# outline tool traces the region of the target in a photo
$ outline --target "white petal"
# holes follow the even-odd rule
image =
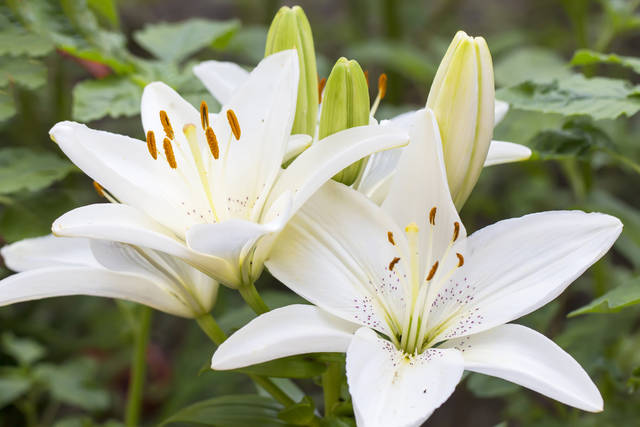
[[[354,324],[335,317],[313,306],[299,304],[282,307],[266,313],[254,319],[227,339],[217,350],[212,357],[212,369],[221,370],[235,369],[287,356],[317,352],[345,352],[358,326]]]
[[[49,235],[47,236],[25,239],[15,243],[5,246],[0,249],[0,253],[7,267],[14,271],[20,272],[40,268],[59,266],[99,266],[92,253],[90,248],[88,239],[80,238],[66,238]]]
[[[388,194],[392,180],[395,175],[397,165],[402,153],[403,147],[383,151],[372,154],[369,158],[361,178],[354,186],[357,190],[365,195],[377,204],[381,204]]]
[[[531,157],[532,151],[526,146],[509,142],[499,141],[493,140],[490,145],[487,156],[485,160],[484,167],[501,164],[526,160]]]
[[[232,286],[239,281],[238,273],[226,260],[196,252],[188,248],[184,242],[178,239],[167,229],[131,206],[116,204],[95,204],[78,208],[66,213],[55,221],[52,227],[53,233],[60,236],[75,237],[85,237],[116,241],[161,251],[180,258],[228,286]]]
[[[393,179],[389,193],[382,206],[395,220],[400,227],[404,227],[413,222],[417,224],[419,231],[421,264],[420,269],[424,276],[432,266],[428,264],[427,256],[430,238],[429,214],[432,208],[436,207],[435,225],[433,233],[433,249],[434,259],[439,259],[451,241],[455,222],[460,223],[459,241],[463,241],[466,234],[450,195],[443,158],[441,141],[437,123],[430,109],[422,109],[415,113],[413,125],[410,134],[411,142],[403,151],[397,166],[397,171]]]
[[[578,362],[552,341],[532,329],[520,325],[508,324],[477,334],[446,342],[442,348],[456,348],[462,352],[465,364],[465,369],[501,378],[531,389],[568,405],[591,412],[598,412],[603,410],[603,401],[598,389]]]
[[[193,67],[194,73],[219,103],[224,105],[229,102],[234,91],[249,78],[249,72],[237,64],[230,62],[226,62],[210,60],[200,63]]]
[[[291,191],[294,195],[294,203],[292,213],[296,212],[315,191],[335,174],[356,161],[374,152],[392,148],[406,144],[408,137],[405,132],[394,128],[374,125],[355,127],[331,135],[315,143],[298,157],[280,174],[269,200],[273,200],[286,191]]]
[[[165,292],[155,283],[147,278],[138,275],[115,272],[104,269],[89,267],[50,267],[18,273],[0,281],[0,306],[26,301],[60,296],[77,295],[88,295],[123,299],[140,303],[171,314],[187,317],[193,317],[192,311],[186,306]]]
[[[586,213],[579,211],[557,211],[539,213],[502,221],[478,231],[468,238],[465,264],[440,293],[441,297],[432,308],[431,322],[438,324],[447,319],[446,327],[434,341],[472,334],[509,322],[533,311],[554,299],[590,266],[604,255],[613,244],[622,230],[622,225],[617,218],[599,213]],[[456,315],[451,319],[454,310]]]
[[[408,260],[406,240],[403,233],[382,210],[361,194],[339,183],[330,180],[317,192],[291,220],[278,239],[266,264],[270,272],[292,290],[323,309],[344,319],[374,328],[387,334],[392,330],[388,323],[400,319],[404,309],[404,277]],[[389,265],[395,257],[401,258],[390,272]],[[388,231],[395,237],[396,247],[388,241]]]
[[[399,351],[389,342],[380,338],[371,329],[361,328],[357,332],[347,351],[346,365],[348,382],[358,426],[363,427],[378,427],[396,426],[400,427],[419,426],[452,394],[463,373],[463,360],[460,352],[454,349],[429,349],[417,356],[409,357]]]
[[[509,110],[509,104],[506,102],[497,99],[495,100],[494,113],[494,125],[496,125],[502,121],[506,115]]]
[[[282,163],[285,164],[293,159],[305,150],[311,145],[312,140],[311,136],[303,134],[297,134],[290,137],[287,145],[287,149],[284,157]]]

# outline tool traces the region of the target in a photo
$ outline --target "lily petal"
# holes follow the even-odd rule
[[[532,329],[520,325],[506,324],[484,332],[444,343],[440,348],[455,348],[461,351],[464,358],[465,369],[501,378],[523,386],[571,406],[591,412],[598,412],[603,410],[603,400],[597,388],[579,363],[552,341]]]
[[[461,353],[454,349],[429,349],[417,356],[407,356],[398,350],[389,342],[378,337],[375,332],[367,328],[361,328],[356,333],[347,351],[346,365],[349,388],[352,397],[357,423],[360,427],[419,426],[452,394],[463,373],[464,365]]]
[[[285,164],[289,162],[305,150],[310,147],[312,140],[311,136],[304,134],[297,134],[290,137],[287,145],[287,149],[284,157],[282,163]]]
[[[354,333],[358,329],[358,325],[343,320],[333,316],[312,305],[295,304],[283,307],[266,313],[254,319],[227,339],[216,351],[213,356],[211,365],[213,369],[220,370],[234,369],[288,356],[316,352],[346,352]]]
[[[211,60],[200,63],[193,67],[193,72],[219,103],[223,105],[229,102],[234,91],[247,80],[250,73],[236,63]]]
[[[396,148],[375,153],[370,156],[363,173],[362,177],[354,186],[358,191],[364,194],[375,203],[380,205],[388,195],[392,180],[395,175],[398,162],[402,153],[405,148]]]
[[[494,140],[490,145],[487,156],[485,160],[484,167],[507,163],[526,160],[531,157],[532,151],[526,146],[514,143]]]
[[[509,105],[507,102],[496,99],[495,101],[494,110],[494,126],[501,122],[504,118],[509,110]]]
[[[51,235],[47,236],[25,239],[0,248],[0,253],[7,267],[14,271],[19,272],[41,268],[60,266],[91,266],[96,267],[100,265],[96,260],[91,251],[88,239],[58,237]]]

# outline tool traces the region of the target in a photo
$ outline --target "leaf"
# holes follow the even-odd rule
[[[309,425],[314,416],[315,406],[310,397],[305,396],[301,401],[282,410],[278,415],[279,418],[288,423],[295,425]]]
[[[77,171],[76,167],[68,161],[62,159],[51,153],[43,151],[36,151],[25,148],[8,147],[0,149],[0,195],[6,195],[21,191],[36,191],[45,188],[62,179],[72,172]]]
[[[308,356],[290,356],[238,369],[234,371],[249,374],[253,374],[272,377],[289,378],[309,378],[321,375],[327,369],[325,364],[314,360]]]
[[[72,116],[79,121],[86,122],[99,119],[107,116],[115,118],[123,116],[133,116],[140,113],[140,101],[142,94],[142,87],[131,81],[128,77],[112,76],[101,80],[86,80],[76,85],[73,90],[73,99]]]
[[[572,317],[588,313],[614,313],[619,311],[626,307],[640,303],[640,277],[635,277],[626,283],[610,291],[583,307],[569,313],[567,317]]]
[[[8,119],[15,115],[16,111],[14,103],[13,98],[10,93],[9,93],[4,89],[0,88],[0,122]]]
[[[17,399],[27,392],[31,387],[32,383],[30,379],[24,375],[18,372],[4,372],[0,377],[0,409],[1,409]]]
[[[587,78],[579,74],[575,74],[569,77],[556,80],[551,83],[537,83],[533,81],[529,81],[497,91],[496,97],[509,103],[514,108],[531,111],[537,111],[545,113],[556,113],[566,115],[588,115],[597,120],[602,119],[614,119],[624,114],[630,117],[640,110],[640,88],[631,86],[627,81],[601,77]]]
[[[273,427],[280,427],[290,425],[278,418],[278,414],[283,407],[271,398],[255,395],[228,395],[199,402],[182,409],[164,421],[161,425],[179,422],[197,423],[203,425],[222,427],[252,427],[256,426]]]
[[[466,382],[467,387],[476,397],[486,398],[501,397],[512,393],[518,390],[518,386],[510,382],[498,378],[476,373],[471,373]]]
[[[28,89],[35,89],[45,84],[46,80],[46,68],[40,61],[24,57],[11,57],[5,56],[0,58],[0,88],[12,84],[16,84],[24,87]]]
[[[118,12],[115,0],[88,0],[88,4],[90,8],[94,11],[100,16],[104,17],[113,27],[119,27],[119,19]]]
[[[84,416],[72,416],[60,420],[55,423],[52,427],[123,427],[125,426],[122,422],[113,420],[106,421],[105,423],[98,423],[94,422],[91,418]]]
[[[14,24],[7,23],[5,27],[0,30],[0,55],[19,56],[26,55],[32,57],[44,56],[52,51],[54,47],[53,43],[45,37],[28,31],[22,27]]]
[[[175,23],[164,23],[148,25],[142,30],[133,33],[133,37],[140,45],[160,60],[168,62],[179,62],[200,50],[208,46],[222,47],[227,43],[239,26],[238,20],[218,21],[195,18]]]
[[[494,70],[496,84],[502,86],[509,86],[518,84],[525,81],[532,81],[542,83],[547,83],[557,78],[561,78],[568,77],[571,73],[564,60],[558,54],[551,50],[537,47],[520,47],[496,59]]]
[[[23,366],[28,366],[39,360],[44,356],[46,351],[44,347],[35,341],[27,338],[20,338],[16,337],[10,332],[5,332],[2,336],[2,347],[4,351],[15,359]]]
[[[580,49],[575,52],[573,57],[571,60],[571,65],[583,66],[601,63],[613,64],[618,65],[632,69],[636,73],[640,73],[640,58],[635,57],[623,56],[615,54],[605,54],[586,49]]]

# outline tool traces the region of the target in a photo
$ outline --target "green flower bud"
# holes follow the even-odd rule
[[[268,32],[265,52],[265,56],[284,50],[295,48],[299,56],[300,76],[295,119],[292,130],[292,134],[301,134],[314,135],[317,117],[318,101],[317,71],[313,38],[310,25],[302,9],[298,5],[291,8],[284,6],[275,15]]]
[[[453,200],[458,210],[462,207],[470,194],[478,179],[488,152],[493,133],[495,92],[492,60],[486,41],[481,37],[470,37],[460,30],[453,39],[438,69],[431,88],[426,105],[433,110],[440,129],[448,181]]]
[[[320,139],[343,130],[353,127],[369,124],[369,111],[370,104],[369,93],[366,78],[359,64],[354,60],[349,60],[341,57],[334,66],[327,80],[323,95],[322,111],[320,117],[318,138]],[[358,177],[365,161],[361,159],[346,168],[334,176],[334,180],[350,185],[354,183]]]

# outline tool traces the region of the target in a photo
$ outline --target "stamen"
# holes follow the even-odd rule
[[[318,103],[321,103],[322,99],[322,93],[325,87],[327,80],[326,78],[323,78],[319,81],[318,86]]]
[[[367,87],[371,86],[369,84],[369,74],[368,70],[365,70],[364,72],[365,80],[366,78]]]
[[[434,276],[437,271],[439,264],[439,263],[437,260],[433,265],[429,272],[428,277],[427,275],[426,281],[430,281]]]
[[[101,197],[106,198],[106,196],[104,190],[100,184],[96,181],[93,181],[93,185],[95,190],[98,194]]]
[[[435,218],[437,210],[438,209],[434,206],[430,211],[429,216],[429,220],[430,224],[435,226]]]
[[[207,103],[203,100],[200,105],[200,111],[202,128],[205,130],[209,127],[208,107]]]
[[[378,95],[381,101],[385,96],[386,94],[387,84],[387,76],[384,72],[379,76],[378,83]]]
[[[395,266],[400,260],[400,258],[399,257],[395,257],[390,263],[389,266],[389,270],[392,272]]]
[[[388,240],[391,244],[395,246],[396,245],[394,240],[393,233],[394,232],[388,231],[387,235],[388,239]]]
[[[177,165],[171,142],[168,138],[164,138],[163,145],[164,150],[166,159],[172,169],[176,169]]]
[[[462,254],[458,253],[456,253],[456,255],[458,258],[458,267],[460,267],[464,265],[464,258]]]
[[[236,115],[234,111],[230,109],[228,109],[226,115],[227,113],[227,118],[229,122],[231,129],[236,140],[240,140],[239,139],[241,135],[241,129]]]
[[[160,120],[163,127],[165,133],[168,138],[172,140],[174,139],[174,132],[173,130],[167,114],[165,110],[161,110],[159,114],[160,116]]]
[[[208,144],[211,152],[215,160],[219,158],[219,147],[216,135],[211,127],[207,127],[205,133]]]
[[[457,239],[459,235],[460,227],[460,223],[456,221],[455,223],[454,221],[454,229],[452,241],[455,242]]]
[[[150,154],[155,161],[157,158],[157,150],[155,136],[154,132],[150,129],[147,133],[146,137],[147,147]]]

